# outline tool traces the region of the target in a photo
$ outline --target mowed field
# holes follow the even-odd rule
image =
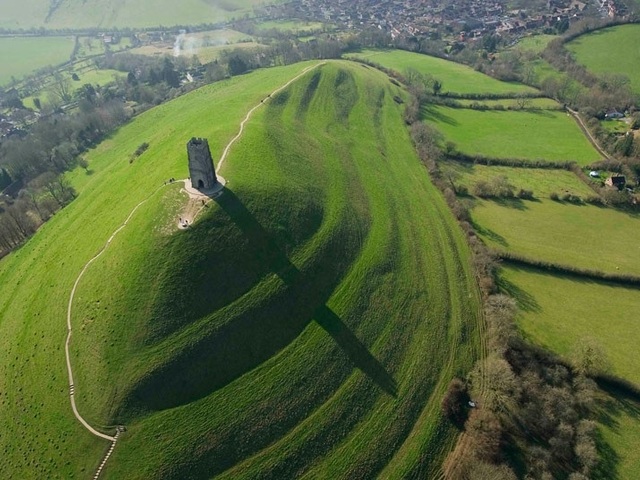
[[[423,111],[424,120],[442,132],[447,141],[453,141],[459,151],[466,154],[502,158],[519,158],[531,160],[564,161],[574,161],[582,165],[601,160],[600,156],[582,133],[573,119],[564,112],[544,110],[488,111],[455,108],[443,106],[427,106]]]
[[[599,30],[581,36],[566,44],[566,48],[573,53],[577,61],[598,75],[607,74],[621,74],[627,76],[630,81],[630,85],[636,94],[640,94],[640,24],[627,24]]]
[[[465,65],[434,57],[400,50],[364,50],[358,53],[347,55],[348,57],[361,58],[378,64],[403,74],[408,69],[414,69],[424,74],[432,76],[443,83],[442,93],[502,95],[520,93],[535,93],[536,89],[517,83],[508,83],[500,81],[476,71]]]
[[[51,65],[56,65],[69,61],[74,45],[72,37],[0,37],[0,51],[2,51],[2,64],[0,68],[0,86],[9,84],[13,76],[18,80],[38,69]]]
[[[303,69],[304,64],[262,71],[206,87],[141,115],[89,155],[92,176],[77,170],[71,177],[81,195],[51,221],[26,246],[0,263],[2,418],[25,419],[0,438],[5,455],[0,476],[65,478],[90,475],[106,445],[90,438],[74,422],[68,403],[63,346],[67,296],[78,272],[141,200],[149,198],[82,280],[74,307],[72,355],[77,370],[76,393],[81,411],[98,426],[124,422],[128,427],[105,471],[105,478],[290,478],[302,475],[329,478],[434,476],[456,433],[440,415],[440,398],[451,376],[464,373],[482,352],[478,328],[478,294],[469,267],[469,253],[460,230],[414,154],[395,95],[404,95],[383,74],[344,62],[333,62],[311,71],[256,112],[221,172],[230,182],[225,194],[209,206],[191,230],[178,231],[175,224],[184,200],[178,185],[162,186],[165,178],[187,176],[185,142],[193,136],[207,136],[216,159],[249,108]],[[127,158],[143,140],[151,147],[131,165]]]
[[[150,27],[155,26],[194,25],[206,23],[212,23],[239,18],[252,13],[252,7],[263,3],[258,0],[185,0],[178,2],[167,0],[144,0],[132,2],[122,2],[98,0],[61,0],[57,2],[51,2],[47,0],[3,0],[3,14],[0,20],[0,27],[16,29],[20,28],[41,27],[52,29],[98,27],[102,28],[117,27]]]

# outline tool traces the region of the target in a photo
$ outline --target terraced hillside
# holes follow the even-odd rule
[[[453,374],[464,374],[482,351],[478,321],[479,298],[469,267],[469,252],[454,220],[414,153],[395,95],[405,95],[380,72],[347,62],[330,62],[310,71],[255,112],[220,173],[230,181],[223,196],[207,205],[192,229],[178,230],[176,221],[186,200],[178,184],[162,185],[166,177],[186,178],[185,142],[192,136],[208,137],[216,159],[248,110],[304,68],[300,65],[262,71],[204,88],[145,113],[95,150],[89,159],[93,174],[73,173],[80,197],[48,223],[26,246],[0,263],[1,419],[18,418],[0,439],[4,457],[0,477],[86,478],[92,475],[107,445],[90,437],[74,421],[68,403],[63,349],[66,301],[78,273],[142,199],[148,198],[98,260],[89,267],[78,288],[73,313],[72,359],[76,370],[75,392],[80,411],[91,423],[111,433],[118,422],[127,426],[104,472],[106,478],[289,478],[306,475],[327,478],[434,476],[456,433],[440,415],[441,395]],[[151,145],[132,165],[129,156],[143,140]]]
[[[0,28],[21,29],[44,27],[50,29],[79,28],[142,27],[184,25],[193,25],[205,23],[213,23],[241,17],[252,12],[252,6],[262,3],[256,0],[185,0],[178,2],[166,0],[145,0],[132,2],[95,0],[29,0],[25,1],[5,0],[2,5],[3,13],[0,23]]]

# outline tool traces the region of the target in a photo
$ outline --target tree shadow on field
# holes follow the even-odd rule
[[[619,419],[623,414],[632,417],[636,423],[640,420],[640,405],[637,394],[615,386],[615,384],[607,383],[603,383],[599,381],[598,385],[606,394],[603,399],[599,400],[596,412],[598,422],[614,432],[619,433],[620,428],[625,428],[620,423]],[[591,477],[595,480],[614,479],[621,479],[619,469],[621,459],[618,453],[606,440],[600,431],[596,437],[596,446],[601,459],[594,471]]]
[[[445,114],[440,111],[438,111],[436,106],[427,105],[427,106],[422,107],[420,114],[421,120],[430,121],[428,120],[434,121],[440,123],[445,123],[456,127],[460,123],[454,118]]]
[[[491,197],[491,198],[486,199],[500,206],[517,210],[521,211],[525,211],[529,208],[523,200],[519,198],[515,197],[509,198]]]
[[[326,303],[353,259],[329,254],[320,261],[300,271],[288,258],[273,236],[265,229],[232,191],[227,188],[215,201],[241,231],[264,268],[277,276],[284,283],[267,298],[257,298],[243,310],[222,325],[198,338],[196,342],[174,356],[168,364],[161,366],[139,382],[126,398],[125,407],[130,412],[168,409],[182,405],[204,397],[226,385],[266,361],[297,338],[313,319],[336,341],[352,363],[388,394],[396,396],[397,387],[392,377],[349,328],[326,304]],[[333,249],[340,245],[331,245]]]
[[[535,297],[530,294],[512,282],[508,280],[502,275],[500,275],[497,283],[500,290],[516,300],[519,308],[526,312],[540,313],[542,309],[536,300]],[[510,264],[510,269],[519,270],[521,269]]]
[[[476,222],[471,222],[474,229],[479,235],[483,236],[496,243],[504,247],[504,248],[508,248],[509,244],[505,238],[496,232],[491,229],[484,227],[480,225]]]

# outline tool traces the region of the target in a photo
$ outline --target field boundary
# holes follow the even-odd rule
[[[628,287],[636,288],[640,288],[640,276],[629,274],[624,274],[610,273],[594,270],[577,268],[569,265],[565,265],[534,259],[514,253],[496,249],[493,249],[493,253],[501,260],[510,264],[534,268],[556,274],[573,276],[592,279],[592,280],[617,284]]]

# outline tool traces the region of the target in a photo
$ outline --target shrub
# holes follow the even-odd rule
[[[554,201],[559,201],[559,197],[558,193],[554,192],[551,192],[549,196],[550,199]]]
[[[524,189],[520,189],[517,195],[520,199],[532,200],[534,197],[533,191]]]
[[[470,400],[465,383],[460,378],[453,378],[450,383],[441,405],[443,414],[459,427],[463,426],[467,417],[467,404]]]

